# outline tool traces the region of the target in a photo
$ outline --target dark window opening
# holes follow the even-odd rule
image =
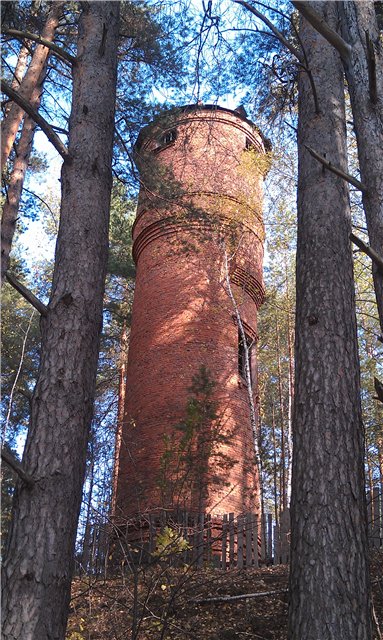
[[[243,339],[240,331],[238,331],[238,372],[241,378],[246,382],[246,353]],[[250,373],[251,384],[253,384],[253,376],[252,349],[254,342],[250,336],[245,333],[245,336],[248,353],[248,361]]]
[[[160,142],[161,147],[167,146],[168,145],[175,141],[177,136],[177,131],[173,129],[173,130],[168,131],[161,137]]]

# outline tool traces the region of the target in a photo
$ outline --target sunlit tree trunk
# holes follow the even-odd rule
[[[120,452],[122,441],[122,435],[124,419],[125,406],[127,366],[128,340],[128,334],[126,322],[124,322],[120,340],[120,354],[119,377],[118,396],[117,419],[115,443],[114,456],[114,462],[112,484],[112,502],[110,512],[112,515],[116,514],[116,506],[117,484],[119,472],[119,466]]]
[[[278,477],[277,454],[276,438],[275,427],[275,413],[274,404],[272,404],[272,432],[273,454],[273,481],[274,497],[274,501],[275,521],[276,527],[278,527],[279,519],[280,504],[278,504],[278,493],[277,489],[278,483]]]
[[[108,234],[111,182],[111,169],[116,81],[119,2],[83,2],[80,19],[77,63],[73,75],[73,92],[69,142],[70,161],[64,164],[61,177],[62,203],[51,296],[47,316],[41,320],[42,341],[40,369],[32,403],[31,422],[23,458],[24,467],[32,477],[32,486],[18,484],[15,498],[12,527],[3,573],[3,636],[5,640],[64,640],[74,561],[74,546],[85,471],[88,435],[92,417],[99,343],[102,321],[103,297],[108,249]]]
[[[366,187],[363,197],[363,205],[365,211],[370,245],[378,254],[383,255],[383,47],[379,32],[373,0],[336,3],[339,15],[339,22],[343,38],[351,45],[350,56],[344,63],[349,90],[357,143],[361,181]],[[383,334],[383,272],[373,263],[373,277],[382,334]]]
[[[294,446],[291,513],[291,562],[290,575],[289,640],[370,640],[371,636],[364,471],[364,436],[361,415],[352,257],[349,237],[351,228],[347,183],[329,172],[310,156],[304,145],[310,146],[343,170],[347,170],[343,70],[338,53],[302,19],[300,34],[316,87],[319,111],[315,109],[312,90],[306,73],[301,69],[299,79],[299,114],[298,137],[299,158],[296,328],[296,373],[293,430]],[[336,24],[336,3],[317,1],[314,8],[334,28]]]
[[[36,124],[30,116],[25,115],[20,138],[17,145],[15,158],[12,169],[7,190],[6,199],[3,208],[1,226],[1,282],[4,282],[5,275],[9,265],[10,254],[17,221],[22,191],[31,153]],[[40,101],[42,86],[38,85],[34,90],[31,97],[31,104],[37,111],[40,105]]]
[[[33,54],[31,62],[18,88],[20,95],[27,100],[30,100],[33,93],[37,86],[41,84],[42,76],[49,53],[50,49],[41,44],[37,44]],[[23,108],[13,102],[2,124],[1,131],[1,171],[3,171],[11,150],[24,114]],[[46,40],[53,41],[54,37],[65,2],[52,2],[52,6],[41,34],[42,38]]]
[[[291,497],[292,461],[293,455],[292,440],[293,442],[292,433],[293,405],[294,405],[294,327],[291,320],[292,314],[291,294],[290,291],[287,264],[286,265],[286,301],[287,305],[286,309],[287,323],[287,335],[288,357],[288,422],[287,445],[287,476],[286,480],[287,506],[290,506]]]
[[[279,328],[278,318],[276,316],[276,336],[277,358],[278,382],[280,424],[281,434],[280,471],[281,493],[280,492],[281,512],[286,508],[286,446],[285,411],[284,394],[283,390],[282,377]]]

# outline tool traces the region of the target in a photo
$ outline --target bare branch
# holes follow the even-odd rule
[[[242,6],[262,21],[272,32],[277,38],[290,52],[298,61],[302,63],[304,62],[303,57],[301,54],[287,39],[275,26],[268,18],[256,9],[245,0],[233,0],[233,2]]]
[[[381,402],[383,403],[383,385],[381,381],[378,378],[374,377],[374,387],[377,394],[377,399]]]
[[[251,599],[265,596],[269,596],[283,594],[288,592],[288,589],[283,589],[274,591],[251,593],[242,594],[231,596],[222,596],[203,598],[197,599],[193,599],[192,602],[196,604],[207,604],[213,602],[225,602],[236,601],[244,599]]]
[[[62,60],[66,63],[72,65],[76,64],[76,58],[59,46],[52,42],[44,38],[37,34],[32,33],[27,31],[20,31],[16,29],[9,28],[7,29],[3,29],[2,34],[23,40],[25,39],[34,41],[45,46],[51,50]]]
[[[311,155],[330,171],[342,178],[351,184],[359,190],[366,193],[366,187],[363,183],[358,180],[334,165],[329,161],[323,157],[307,145],[304,145]]]
[[[16,279],[17,278],[7,271],[6,278],[9,283],[44,317],[47,317],[48,310],[46,306],[26,287]]]
[[[17,387],[15,391],[24,397],[30,402],[32,399],[32,393],[28,390],[21,387]]]
[[[12,469],[27,486],[31,486],[34,484],[31,476],[25,471],[23,466],[21,462],[12,454],[10,450],[5,447],[3,447],[1,451],[1,457],[3,461]]]
[[[24,361],[24,357],[27,343],[28,337],[32,324],[33,319],[35,314],[35,309],[33,309],[29,320],[27,328],[24,335],[19,363],[15,378],[12,386],[9,399],[8,408],[6,419],[4,426],[2,430],[2,439],[4,443],[5,439],[11,415],[13,403],[13,398],[15,391],[22,369]]]
[[[8,83],[1,79],[1,89],[11,100],[19,105],[38,125],[45,134],[49,140],[66,162],[71,161],[71,157],[66,147],[49,123],[31,106],[30,102],[21,96],[18,92],[14,91]]]
[[[292,0],[292,3],[297,10],[301,13],[312,26],[319,33],[338,51],[342,59],[346,62],[350,59],[352,48],[337,32],[330,28],[326,22],[321,17],[309,4],[309,3],[303,0]]]
[[[383,257],[379,255],[376,251],[357,236],[351,232],[350,238],[355,245],[364,253],[371,258],[371,259],[379,269],[383,272]]]

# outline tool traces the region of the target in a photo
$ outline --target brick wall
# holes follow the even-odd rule
[[[218,458],[213,456],[206,474],[207,487],[201,505],[201,497],[190,496],[185,486],[184,494],[177,497],[179,506],[217,513],[259,511],[259,484],[255,467],[246,388],[238,372],[238,329],[233,319],[234,311],[224,285],[225,275],[223,237],[230,257],[231,282],[248,332],[253,338],[257,331],[257,310],[263,299],[262,261],[263,256],[262,189],[262,167],[257,161],[265,152],[262,136],[249,121],[230,110],[196,107],[173,112],[142,131],[137,144],[136,155],[142,181],[137,217],[133,232],[133,250],[137,271],[128,364],[125,413],[117,480],[116,517],[124,518],[160,507],[168,507],[159,488],[160,467],[164,451],[164,434],[174,434],[174,426],[184,418],[192,377],[205,365],[216,382],[215,395],[220,431],[228,437],[220,449],[232,463],[221,468],[217,465]],[[254,148],[245,152],[246,145]],[[253,391],[257,395],[256,382]]]

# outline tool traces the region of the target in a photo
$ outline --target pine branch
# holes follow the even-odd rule
[[[30,290],[17,280],[17,278],[10,273],[8,271],[6,274],[6,278],[9,283],[16,290],[44,317],[46,317],[48,312],[47,308]]]
[[[70,65],[74,65],[77,59],[61,47],[37,34],[32,33],[27,31],[21,31],[16,29],[10,28],[1,30],[3,34],[21,40],[27,39],[38,43],[45,46],[51,50],[62,60],[66,63]]]
[[[68,150],[54,130],[48,122],[31,106],[30,102],[21,96],[18,92],[14,91],[8,83],[1,79],[1,91],[9,97],[14,102],[20,106],[37,124],[45,134],[49,140],[66,162],[71,161],[71,157]]]
[[[242,6],[262,21],[272,32],[277,38],[292,54],[298,61],[302,63],[304,62],[303,57],[301,54],[287,39],[275,26],[268,18],[256,9],[245,0],[233,0],[233,2]]]
[[[347,62],[350,58],[352,49],[351,45],[346,42],[338,33],[328,26],[324,19],[311,7],[309,3],[303,0],[292,0],[292,3],[297,10],[301,13],[312,26],[319,33],[338,51],[343,61]]]
[[[376,251],[357,236],[351,232],[350,238],[355,245],[364,253],[371,258],[371,259],[379,269],[383,272],[383,257],[376,252]]]
[[[32,486],[34,483],[30,475],[25,471],[23,466],[21,462],[17,459],[11,451],[4,446],[1,450],[1,457],[4,462],[12,469],[27,486]]]
[[[366,187],[363,183],[358,180],[334,165],[329,161],[323,157],[307,145],[304,145],[311,155],[330,171],[342,178],[351,184],[359,190],[366,193]]]
[[[22,387],[17,387],[15,391],[24,397],[30,402],[32,399],[32,394],[29,390],[21,388]]]

